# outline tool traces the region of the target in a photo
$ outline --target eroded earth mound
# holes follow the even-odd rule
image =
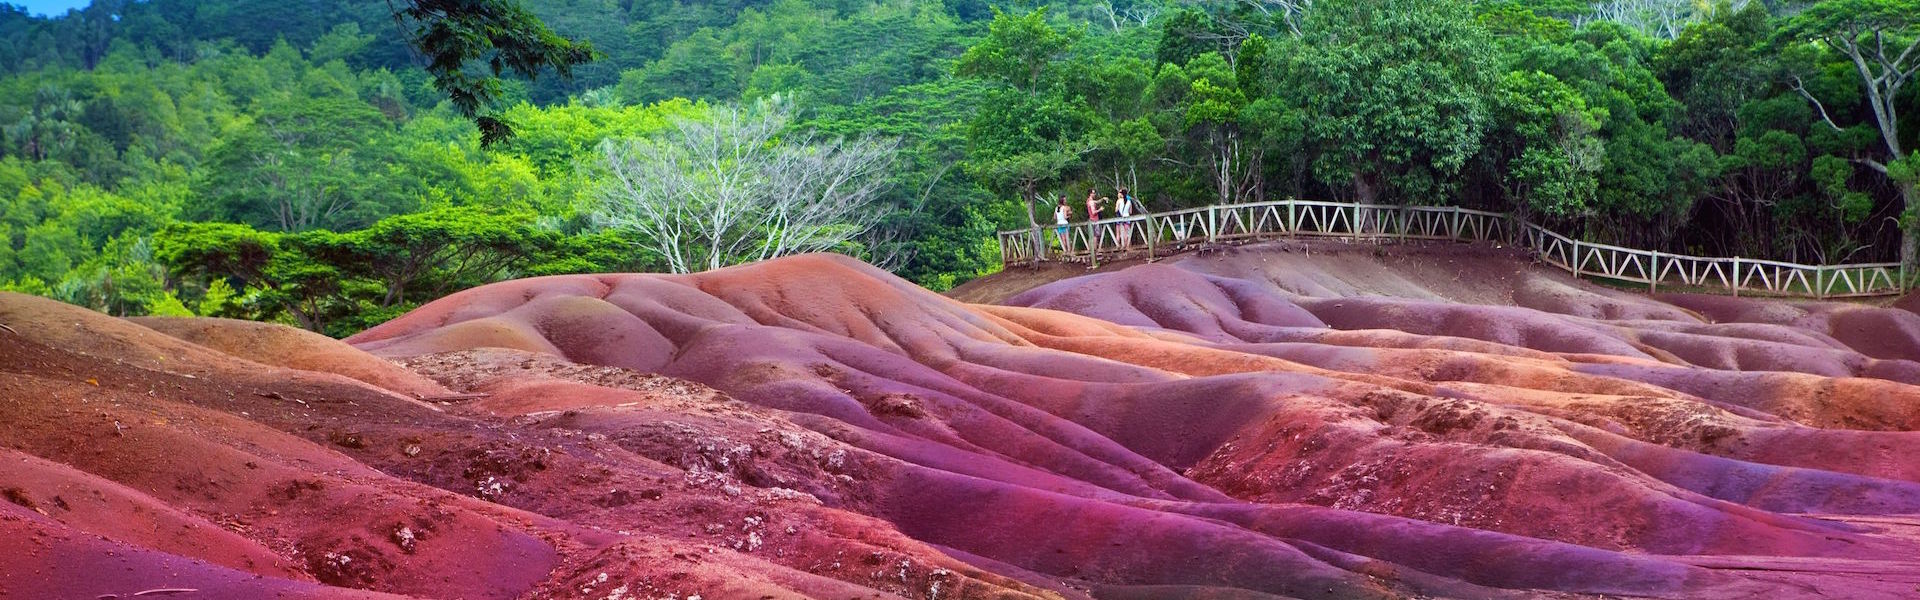
[[[1898,598],[1920,596],[1920,316],[1901,308],[1620,292],[1559,276],[1497,249],[1344,246],[1320,242],[1249,247],[1096,271],[1012,271],[944,297],[847,258],[816,254],[694,275],[561,276],[505,282],[452,295],[338,344],[275,326],[208,320],[119,320],[23,295],[0,299],[0,550],[0,596],[92,598],[177,588],[207,597],[636,598],[1382,598],[1427,597]]]

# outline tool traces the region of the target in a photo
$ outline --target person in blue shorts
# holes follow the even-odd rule
[[[1068,225],[1071,212],[1067,199],[1063,194],[1059,199],[1055,212],[1056,228],[1056,236],[1063,255],[1068,253],[1069,233]]]

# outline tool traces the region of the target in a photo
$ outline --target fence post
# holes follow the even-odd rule
[[[1102,234],[1101,228],[1097,221],[1091,221],[1087,224],[1089,235],[1089,268],[1098,268],[1098,251],[1100,247]]]
[[[1741,284],[1741,279],[1740,256],[1735,256],[1732,260],[1732,277],[1730,281],[1731,293],[1733,297],[1737,298]]]
[[[1660,277],[1659,264],[1659,251],[1651,251],[1651,256],[1649,260],[1651,273],[1649,276],[1649,295],[1657,293],[1657,288]]]
[[[1218,224],[1218,216],[1219,206],[1217,205],[1209,205],[1208,212],[1208,221],[1209,225],[1207,234],[1208,242],[1213,243],[1217,242]]]
[[[1149,212],[1144,218],[1142,229],[1147,235],[1146,245],[1148,250],[1147,258],[1150,262],[1156,258],[1155,244],[1158,234],[1155,230],[1155,223],[1158,221]]]
[[[1576,277],[1582,276],[1582,267],[1583,263],[1581,250],[1580,248],[1581,244],[1577,239],[1573,239],[1571,247],[1572,251],[1570,269]]]
[[[1085,226],[1087,235],[1085,237],[1090,264],[1097,259],[1100,232],[1094,221],[1089,221]]]

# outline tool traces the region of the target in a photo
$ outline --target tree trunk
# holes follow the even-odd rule
[[[1023,202],[1029,221],[1030,227],[1034,227],[1039,225],[1036,219],[1034,209],[1034,204],[1036,197],[1036,192],[1034,183],[1030,181],[1023,186]]]
[[[1377,190],[1371,179],[1368,175],[1361,173],[1356,173],[1353,178],[1353,184],[1357,202],[1364,204],[1374,204],[1377,197]]]
[[[1901,271],[1909,277],[1917,273],[1916,267],[1920,267],[1920,223],[1911,223],[1905,217],[1907,212],[1916,210],[1916,203],[1920,201],[1920,185],[1912,184],[1902,186],[1902,194],[1905,202],[1902,210],[1900,255]],[[1908,282],[1903,281],[1899,284],[1904,287]]]

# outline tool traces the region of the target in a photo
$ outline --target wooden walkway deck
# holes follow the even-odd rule
[[[1031,264],[1042,261],[1096,261],[1145,252],[1151,255],[1171,249],[1266,239],[1324,237],[1344,239],[1441,240],[1505,243],[1528,248],[1544,262],[1577,275],[1645,284],[1653,291],[1664,285],[1727,293],[1820,298],[1872,297],[1902,294],[1912,286],[1911,276],[1897,263],[1810,265],[1735,257],[1702,257],[1626,248],[1579,241],[1507,214],[1451,207],[1405,206],[1293,200],[1210,206],[1069,225],[1063,243],[1052,225],[998,233],[999,244],[1005,265]]]

